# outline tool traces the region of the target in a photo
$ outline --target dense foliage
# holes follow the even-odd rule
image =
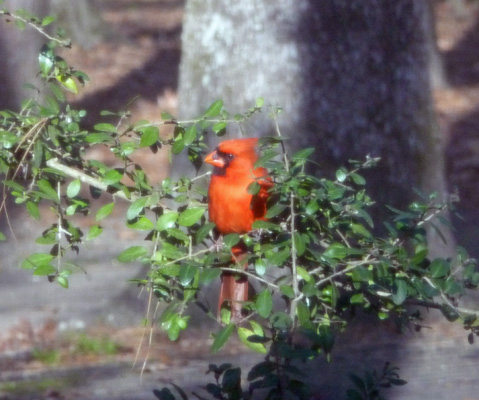
[[[250,314],[238,325],[231,323],[229,310],[223,310],[211,350],[219,352],[235,331],[246,347],[265,354],[265,359],[248,372],[249,388],[241,389],[241,370],[231,365],[209,366],[215,381],[204,390],[218,400],[248,398],[259,389],[270,399],[284,398],[286,393],[309,399],[309,389],[295,363],[321,356],[330,357],[336,333],[345,329],[355,312],[360,309],[382,320],[394,318],[401,324],[421,328],[420,306],[439,308],[449,321],[460,320],[469,332],[469,342],[478,333],[477,312],[458,307],[458,298],[479,284],[475,262],[460,248],[455,259],[430,258],[425,227],[440,222],[441,211],[451,205],[438,203],[434,195],[426,196],[405,211],[393,210],[393,220],[384,223],[388,234],[377,236],[369,209],[373,202],[367,195],[361,170],[375,167],[378,160],[351,161],[330,179],[308,173],[315,151],[310,147],[290,155],[285,151],[287,140],[277,127],[276,136],[261,138],[261,156],[256,165],[267,168],[273,183],[266,221],[256,221],[253,232],[245,235],[229,234],[220,243],[213,239],[214,224],[208,222],[206,192],[208,173],[176,180],[164,179],[160,185],[151,185],[147,173],[130,158],[138,150],[148,148],[155,152],[164,147],[174,155],[187,152],[193,170],[200,172],[207,135],[224,135],[228,124],[241,124],[255,113],[264,112],[262,100],[242,115],[230,115],[218,100],[198,118],[182,122],[164,112],[161,122],[130,121],[128,112],[115,113],[104,111],[103,116],[117,119],[116,123],[100,121],[90,130],[81,125],[85,111],[73,109],[66,100],[65,91],[76,92],[89,78],[68,65],[56,52],[57,47],[68,45],[60,35],[44,46],[39,57],[39,73],[44,85],[34,90],[35,95],[23,102],[20,111],[0,110],[0,172],[4,175],[2,211],[8,219],[7,197],[24,206],[32,218],[40,219],[39,203],[48,204],[56,219],[36,240],[47,249],[27,256],[20,266],[67,289],[73,266],[68,260],[68,251],[80,251],[82,242],[99,237],[118,200],[130,202],[124,220],[128,228],[145,232],[145,245],[127,247],[117,256],[120,262],[140,262],[150,266],[148,275],[137,282],[164,305],[158,323],[173,341],[189,326],[188,307],[196,304],[215,320],[214,313],[199,294],[226,269],[247,275],[257,294],[244,306]],[[355,387],[347,393],[349,399],[380,398],[379,388],[403,383],[394,367],[386,366],[381,373],[370,372],[365,377],[351,376]],[[95,224],[85,233],[78,225],[78,216],[89,216],[98,191],[108,192],[113,199],[94,213]],[[114,166],[84,158],[88,151],[98,146],[108,148],[118,161]],[[243,240],[248,249],[248,270],[231,264],[231,247]],[[3,15],[41,30],[52,21],[49,17],[40,21],[22,11],[18,15],[3,11]],[[175,398],[169,388],[154,392],[159,399]],[[173,136],[166,138],[159,132],[164,125],[174,126]],[[92,196],[81,195],[85,186],[90,187]],[[253,195],[260,187],[255,183],[248,188]],[[270,112],[274,122],[279,109],[275,109]],[[187,396],[180,388],[176,388],[179,396]]]

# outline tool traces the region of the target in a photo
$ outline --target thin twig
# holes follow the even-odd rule
[[[94,187],[102,191],[107,192],[108,190],[108,185],[93,177],[87,174],[63,164],[56,158],[52,158],[46,162],[47,166],[58,170],[62,172],[70,177],[74,179],[78,179],[82,182]],[[112,196],[120,198],[129,202],[133,202],[139,197],[132,195],[129,199],[124,192],[120,191],[111,194]]]
[[[223,271],[232,272],[247,276],[265,284],[275,290],[279,290],[279,286],[268,281],[254,274],[249,272],[246,270],[239,269],[226,267],[219,268]]]
[[[295,199],[294,192],[291,191],[290,196],[290,216],[291,252],[291,266],[292,282],[293,290],[295,295],[293,300],[291,301],[290,310],[290,316],[293,322],[295,321],[296,309],[297,303],[302,295],[299,290],[299,286],[297,274],[297,255],[295,239],[295,233],[296,229],[295,224]],[[286,172],[290,173],[290,167],[288,158],[284,143],[285,142],[281,141],[281,145],[282,149],[285,168]],[[273,119],[275,126],[276,133],[278,137],[282,137],[278,122],[275,114],[273,114]]]
[[[0,9],[0,15],[4,15],[20,21],[28,25],[39,32],[48,39],[56,42],[65,47],[69,47],[71,46],[71,42],[68,38],[68,40],[64,40],[57,38],[54,37],[50,35],[38,24],[13,13],[6,11],[1,11]]]

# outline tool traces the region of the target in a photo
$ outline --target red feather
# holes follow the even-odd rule
[[[208,193],[209,201],[209,219],[214,222],[219,233],[225,235],[232,233],[244,234],[252,230],[253,221],[264,219],[266,212],[266,204],[268,197],[268,188],[273,185],[267,175],[267,169],[253,167],[258,158],[255,148],[258,141],[257,137],[248,139],[236,139],[221,142],[215,150],[205,158],[205,162],[215,167],[211,180]],[[248,300],[248,281],[246,277],[238,274],[223,272],[218,309],[219,314],[224,302],[230,303],[233,321],[238,321],[242,315],[242,303]],[[245,246],[241,242],[232,249],[234,262],[241,262],[245,256]],[[254,180],[260,184],[260,192],[255,195],[248,193],[248,187]],[[247,269],[247,263],[243,267]],[[266,179],[257,179],[263,177]]]

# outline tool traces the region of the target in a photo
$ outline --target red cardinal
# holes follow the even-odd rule
[[[258,142],[257,138],[229,140],[221,142],[215,150],[205,158],[205,162],[214,166],[208,194],[209,198],[209,219],[214,222],[219,233],[225,235],[232,233],[244,234],[252,230],[253,221],[264,219],[266,212],[266,204],[268,196],[267,189],[273,185],[269,178],[257,179],[267,175],[267,169],[253,167],[258,158],[255,148]],[[219,313],[224,302],[230,303],[233,321],[239,321],[241,317],[242,302],[248,301],[248,282],[247,277],[228,272],[223,272],[218,309]],[[239,243],[232,248],[234,262],[238,262],[244,257],[245,249],[244,243]],[[255,195],[248,194],[247,188],[255,180],[261,185],[259,193]]]

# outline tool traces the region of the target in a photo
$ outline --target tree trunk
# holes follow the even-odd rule
[[[381,221],[387,213],[383,204],[404,208],[415,196],[412,189],[417,188],[426,192],[437,191],[442,198],[446,193],[442,140],[436,123],[431,93],[431,55],[435,52],[429,3],[410,0],[391,1],[372,0],[353,2],[346,0],[280,0],[273,2],[261,2],[222,0],[188,0],[186,7],[183,34],[183,44],[179,91],[180,117],[185,118],[195,117],[216,99],[223,99],[228,110],[234,113],[248,110],[261,95],[269,104],[283,108],[280,124],[283,135],[289,137],[290,151],[313,145],[321,168],[320,174],[330,175],[339,167],[347,164],[349,159],[364,159],[366,155],[382,157],[379,166],[367,172],[370,193],[380,206],[375,211]],[[245,131],[248,136],[273,134],[273,127],[267,111],[247,122]],[[452,237],[448,236],[451,243],[445,248],[438,242],[438,253],[451,250]],[[238,136],[241,130],[237,129],[231,135]]]
[[[106,33],[105,25],[98,10],[100,6],[99,2],[95,0],[86,0],[70,2],[66,2],[62,0],[49,0],[51,13],[57,17],[56,26],[65,29],[67,36],[72,39],[73,43],[87,49],[97,44]]]
[[[31,89],[23,89],[25,83],[39,84],[35,77],[39,71],[38,55],[45,40],[36,32],[31,27],[26,27],[24,32],[13,26],[14,22],[7,23],[7,18],[0,18],[0,52],[1,56],[0,79],[0,109],[8,108],[18,110],[22,99],[33,96],[34,94]],[[18,9],[25,9],[34,15],[40,18],[47,14],[48,7],[48,0],[7,0],[4,4],[6,9],[13,12]]]
[[[22,31],[13,26],[14,22],[7,23],[8,18],[4,17],[0,21],[0,60],[1,64],[0,71],[0,108],[19,109],[22,99],[34,96],[33,90],[22,88],[27,82],[36,85],[40,82],[35,78],[39,71],[38,56],[42,46],[48,40],[28,26]],[[68,26],[67,32],[74,37],[74,42],[86,47],[96,43],[99,38],[100,24],[99,13],[95,12],[95,4],[93,0],[65,3],[58,0],[6,0],[4,5],[6,9],[12,12],[19,9],[23,9],[40,18],[53,14],[59,14],[60,20],[55,23],[57,27]]]

